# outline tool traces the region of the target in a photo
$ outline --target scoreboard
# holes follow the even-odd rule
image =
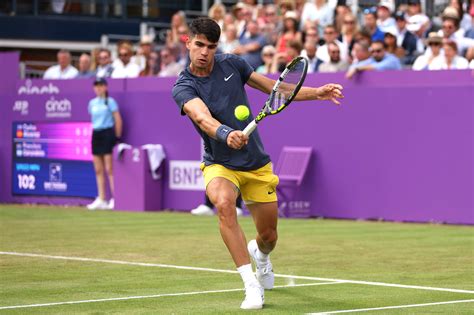
[[[51,196],[72,197],[95,197],[97,193],[94,168],[92,162],[91,145],[92,127],[90,122],[63,122],[57,123],[13,122],[12,135],[13,152],[12,183],[12,194],[17,195]]]

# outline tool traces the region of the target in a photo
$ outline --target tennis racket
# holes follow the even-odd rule
[[[288,64],[276,82],[265,104],[262,109],[253,121],[250,122],[242,132],[247,136],[248,136],[255,130],[257,126],[265,117],[279,113],[290,104],[297,94],[301,87],[305,79],[308,67],[308,62],[306,58],[302,57],[296,57]]]

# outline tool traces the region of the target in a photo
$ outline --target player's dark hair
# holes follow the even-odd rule
[[[220,27],[215,21],[209,18],[205,17],[194,19],[190,25],[190,33],[191,37],[198,35],[204,35],[209,41],[216,44],[219,40],[221,32]]]

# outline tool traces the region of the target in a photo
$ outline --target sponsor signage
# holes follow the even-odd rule
[[[187,190],[204,191],[205,189],[204,181],[202,173],[200,167],[201,161],[171,160],[170,163],[169,186],[171,190]]]

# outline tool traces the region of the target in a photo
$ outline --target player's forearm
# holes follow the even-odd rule
[[[295,101],[315,100],[321,99],[319,97],[320,93],[319,88],[305,87],[301,87],[300,91],[298,93],[295,98]]]

